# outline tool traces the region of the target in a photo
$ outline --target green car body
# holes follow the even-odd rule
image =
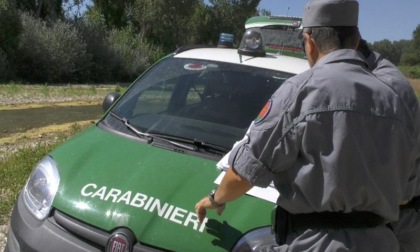
[[[221,172],[215,168],[216,162],[138,143],[133,140],[125,139],[96,127],[92,127],[51,153],[61,170],[61,183],[53,205],[74,218],[110,232],[118,226],[127,227],[137,235],[136,239],[145,244],[159,244],[163,249],[185,251],[189,248],[204,248],[218,241],[220,246],[211,247],[211,251],[224,251],[231,248],[241,235],[254,228],[270,225],[270,216],[273,204],[250,196],[244,197],[230,205],[221,217],[217,216],[214,211],[209,212],[208,218],[213,219],[214,229],[210,229],[197,222],[194,207],[197,200],[209,193],[209,189],[214,188],[214,179]],[[67,153],[74,153],[75,148],[79,151],[70,157]],[[248,209],[253,211],[239,211],[239,209]],[[82,157],[89,152],[89,158]]]

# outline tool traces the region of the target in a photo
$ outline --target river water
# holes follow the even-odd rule
[[[86,105],[82,106],[53,106],[37,108],[5,110],[0,110],[0,138],[5,137],[13,133],[24,132],[31,129],[44,127],[51,125],[58,125],[72,122],[90,120],[96,120],[100,118],[103,113],[102,106],[100,105]]]

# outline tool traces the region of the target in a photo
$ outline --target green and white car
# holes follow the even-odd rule
[[[246,30],[257,29],[262,37],[265,51],[270,53],[279,54],[296,57],[305,58],[306,56],[303,50],[302,41],[299,37],[301,34],[303,28],[302,23],[302,18],[298,17],[272,16],[257,16],[250,18],[246,21],[245,26]]]
[[[255,251],[262,245],[275,242],[271,230],[270,216],[275,204],[261,195],[246,195],[228,205],[222,216],[218,216],[215,211],[209,211],[204,223],[199,223],[194,209],[195,203],[217,186],[215,181],[222,172],[216,164],[244,134],[271,95],[286,79],[307,69],[309,64],[304,59],[275,54],[256,53],[257,57],[253,55],[253,50],[260,48],[256,32],[246,34],[240,49],[228,48],[205,48],[185,47],[163,58],[134,81],[124,94],[109,94],[104,101],[105,114],[97,123],[66,142],[53,151],[36,165],[20,195],[13,211],[7,240],[6,251],[217,251]]]

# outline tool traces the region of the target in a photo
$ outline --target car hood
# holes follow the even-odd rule
[[[218,244],[214,249],[230,249],[245,231],[270,224],[270,214],[274,204],[249,196],[243,196],[238,200],[229,204],[222,216],[217,216],[215,211],[208,211],[208,221],[206,225],[198,223],[194,208],[194,204],[216,187],[214,180],[220,173],[214,161],[148,145],[101,129],[95,125],[65,143],[51,153],[57,164],[60,174],[60,184],[53,206],[62,212],[85,223],[109,232],[119,227],[125,227],[133,231],[139,242],[166,249],[187,251],[192,248],[203,248],[212,244]]]

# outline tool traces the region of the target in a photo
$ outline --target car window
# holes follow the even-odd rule
[[[302,30],[296,28],[285,26],[277,26],[274,28],[270,26],[261,28],[262,33],[264,38],[265,44],[267,46],[274,49],[277,48],[279,49],[283,47],[290,50],[297,50],[302,51],[302,40],[299,36]]]
[[[133,85],[111,111],[128,120],[133,125],[143,132],[150,132],[193,140],[197,139],[226,148],[231,148],[234,142],[242,138],[250,124],[256,117],[264,105],[277,88],[293,74],[242,65],[192,59],[168,58],[155,66],[139,79]]]
[[[246,31],[257,29],[262,36],[265,49],[266,52],[291,56],[301,58],[307,57],[303,51],[301,34],[302,32],[302,19],[298,17],[280,16],[256,16],[248,19],[245,24]]]

